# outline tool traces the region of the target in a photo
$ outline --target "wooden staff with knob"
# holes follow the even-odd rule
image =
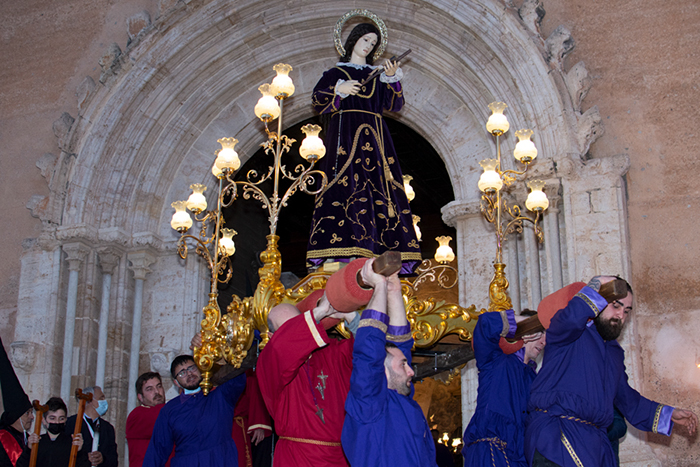
[[[400,270],[402,265],[401,257],[401,253],[396,251],[386,251],[376,258],[372,266],[374,272],[387,277]],[[357,281],[360,286],[366,288],[370,287],[362,281],[360,270],[357,273]]]
[[[80,434],[82,429],[82,425],[85,408],[86,403],[92,401],[93,395],[92,393],[84,394],[80,388],[76,388],[75,395],[79,402],[78,412],[76,418],[76,422],[74,432],[74,436]],[[71,448],[71,452],[70,456],[69,467],[75,467],[77,458],[78,450],[78,445],[73,444]]]
[[[43,415],[48,409],[48,405],[40,405],[39,400],[34,400],[32,405],[36,413],[34,433],[39,436],[41,430]],[[31,452],[29,467],[36,467],[38,452],[39,443],[38,442],[32,445]]]

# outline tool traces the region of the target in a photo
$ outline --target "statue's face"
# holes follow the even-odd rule
[[[352,53],[362,58],[366,58],[372,51],[377,43],[378,39],[377,34],[373,33],[368,33],[361,37],[356,43]]]

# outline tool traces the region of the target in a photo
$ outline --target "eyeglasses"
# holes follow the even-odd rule
[[[182,370],[176,374],[176,377],[180,378],[186,376],[187,373],[193,374],[197,371],[198,371],[196,364],[194,364]]]

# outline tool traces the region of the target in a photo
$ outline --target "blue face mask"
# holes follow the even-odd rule
[[[105,415],[104,414],[107,412],[108,408],[108,401],[106,400],[99,400],[98,402],[98,406],[96,409],[96,411],[100,417]]]

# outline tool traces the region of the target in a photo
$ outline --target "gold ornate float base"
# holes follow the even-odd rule
[[[235,295],[223,317],[216,300],[216,294],[210,294],[209,303],[204,308],[204,318],[201,323],[202,346],[194,348],[194,358],[203,375],[202,388],[206,395],[211,388],[212,367],[222,360],[236,367],[240,366],[253,342],[254,329],[260,330],[261,340],[259,348],[263,348],[269,340],[267,321],[268,314],[273,307],[283,302],[297,304],[316,290],[323,289],[332,272],[321,269],[308,275],[291,289],[286,289],[280,280],[281,272],[281,255],[277,247],[278,235],[267,235],[267,249],[260,255],[263,265],[259,270],[260,281],[253,296],[241,299]],[[412,328],[416,348],[431,347],[448,334],[457,334],[462,341],[470,341],[479,313],[474,305],[467,308],[435,298],[419,298],[413,283],[402,279],[402,290],[408,318]],[[338,330],[342,335],[350,336],[341,324]]]

